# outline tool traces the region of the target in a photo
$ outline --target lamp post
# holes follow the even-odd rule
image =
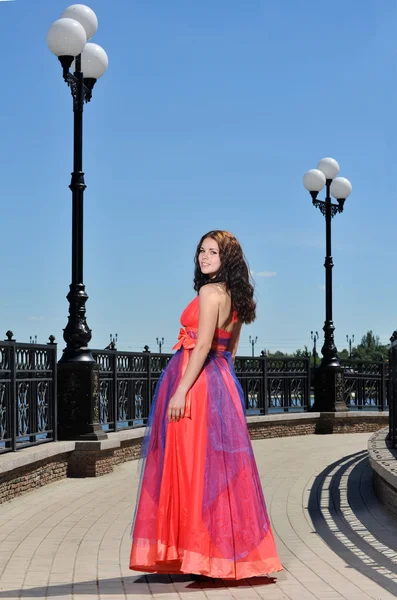
[[[116,333],[114,337],[113,334],[110,334],[110,343],[105,348],[105,350],[116,350],[116,344],[118,340],[118,334]]]
[[[160,338],[157,337],[156,340],[157,343],[159,348],[159,352],[161,355],[162,349],[162,347],[164,343],[164,337]]]
[[[348,334],[347,336],[346,334],[346,339],[349,345],[349,357],[351,360],[352,356],[352,344],[354,341],[354,334],[349,338]]]
[[[345,178],[337,176],[339,172],[339,166],[336,160],[331,158],[325,158],[319,161],[316,169],[309,170],[304,176],[303,181],[304,187],[310,192],[313,205],[318,208],[325,217],[326,227],[326,256],[325,260],[326,282],[326,317],[324,327],[324,344],[322,348],[323,358],[319,367],[316,371],[314,384],[315,394],[315,400],[312,411],[331,412],[348,410],[344,401],[344,383],[343,370],[340,365],[336,346],[334,340],[334,329],[332,310],[332,277],[333,261],[331,251],[331,221],[336,214],[343,212],[345,201],[352,191],[351,183]],[[318,193],[326,186],[326,196],[324,202],[317,199]],[[331,195],[337,200],[337,204],[332,203]]]
[[[257,335],[255,338],[251,338],[251,336],[249,336],[249,343],[251,344],[252,348],[252,356],[253,358],[255,354],[254,351],[255,344],[257,343],[258,339]]]
[[[58,397],[59,435],[60,439],[99,439],[105,437],[99,421],[99,370],[88,346],[92,336],[86,320],[86,310],[85,305],[88,298],[83,281],[83,210],[84,192],[86,188],[83,169],[83,115],[84,103],[91,101],[93,88],[96,82],[106,71],[108,64],[107,53],[97,44],[87,42],[97,31],[98,21],[94,12],[87,5],[75,4],[67,8],[58,20],[52,24],[47,34],[47,44],[52,53],[57,56],[62,66],[64,80],[70,88],[73,99],[74,125],[74,137],[73,170],[70,188],[72,192],[72,279],[67,297],[69,304],[69,318],[63,335],[66,345],[58,365]]]
[[[317,331],[315,332],[311,331],[311,338],[313,342],[313,352],[312,350],[313,356],[314,368],[318,367],[317,366],[317,340],[319,339],[319,335]]]

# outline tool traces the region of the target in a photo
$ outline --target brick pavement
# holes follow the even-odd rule
[[[397,524],[380,506],[373,494],[366,450],[369,434],[308,436],[254,441],[254,448],[279,551],[285,570],[271,578],[259,578],[234,582],[202,583],[192,582],[188,576],[160,576],[135,573],[128,570],[130,527],[137,487],[137,462],[121,464],[112,474],[97,479],[67,480],[52,484],[0,506],[0,600],[23,598],[62,600],[138,600],[148,598],[167,600],[223,600],[230,599],[305,600],[314,599],[385,600],[397,597]]]

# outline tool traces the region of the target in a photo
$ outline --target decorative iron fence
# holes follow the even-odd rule
[[[388,391],[389,371],[388,363],[384,361],[361,361],[349,359],[340,361],[344,370],[345,378],[344,395],[346,404],[350,409],[367,410],[376,410],[383,411],[388,407],[389,397]]]
[[[392,343],[389,352],[390,375],[389,386],[389,436],[392,448],[397,448],[397,332],[394,332],[391,339]]]
[[[94,350],[93,355],[100,367],[100,404],[101,422],[105,430],[112,431],[146,424],[156,385],[162,371],[168,363],[173,354],[121,352],[114,350]],[[266,357],[244,357],[238,356],[235,360],[235,370],[242,387],[246,401],[247,415],[260,415],[287,412],[302,412],[311,408],[314,399],[311,390],[312,376],[309,357],[270,358]],[[341,361],[345,372],[345,401],[350,410],[384,410],[388,408],[388,372],[387,363],[366,361],[345,360]]]
[[[0,342],[0,453],[12,451],[28,446],[56,440],[57,419],[56,408],[57,386],[57,347],[52,336],[48,345],[18,343],[12,339],[12,332],[7,332],[8,341]]]
[[[235,362],[236,374],[242,386],[246,400],[247,414],[267,414],[273,412],[286,412],[307,410],[310,405],[310,359],[305,357],[293,358],[236,357]]]
[[[56,440],[57,348],[52,337],[47,345],[17,343],[12,338],[12,333],[8,332],[8,340],[0,343],[0,453],[40,443]],[[100,421],[105,431],[112,431],[146,425],[156,385],[172,354],[162,354],[147,352],[120,352],[116,350],[93,350],[92,354],[100,368]],[[251,357],[238,356],[235,361],[235,370],[245,395],[247,415],[307,411],[312,405],[310,360],[306,357],[285,358]],[[396,406],[397,386],[397,341],[391,349],[391,371],[390,386],[387,363],[349,360],[341,361],[345,371],[345,398],[347,406],[353,410],[383,410],[389,407],[389,397],[394,400],[390,407],[390,428],[393,439],[396,444],[397,412]]]
[[[145,425],[147,421],[156,384],[162,371],[166,366],[172,356],[171,354],[156,354],[149,352],[138,353],[132,352],[119,352],[115,350],[93,350],[92,354],[100,368],[100,421],[104,429],[109,431],[136,426]]]
[[[168,363],[173,354],[160,354],[148,352],[138,353],[120,352],[113,350],[96,350],[92,353],[100,368],[100,419],[104,429],[108,431],[144,425],[146,424],[156,385],[162,371]],[[310,366],[308,358],[287,358],[273,359],[245,357],[236,357],[235,364],[236,374],[242,386],[245,396],[248,415],[265,414],[270,412],[303,411],[310,407]]]

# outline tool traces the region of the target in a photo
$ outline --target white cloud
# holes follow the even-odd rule
[[[259,272],[255,273],[255,276],[260,277],[273,277],[277,275],[277,273],[276,272],[268,271],[261,271],[263,272]]]
[[[318,286],[317,286],[319,290],[324,291],[325,291],[325,284],[318,284]]]

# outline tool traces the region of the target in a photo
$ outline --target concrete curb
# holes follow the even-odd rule
[[[389,432],[389,428],[384,428],[372,435],[368,442],[368,450],[370,463],[373,470],[374,478],[374,487],[376,495],[381,503],[397,517],[397,449],[392,449],[387,438]]]
[[[0,504],[28,491],[59,480],[66,477],[84,478],[101,476],[111,473],[116,465],[139,458],[142,439],[145,432],[144,426],[138,428],[110,433],[108,438],[100,441],[65,441],[44,443],[38,446],[23,449],[14,453],[0,455]],[[388,413],[371,411],[357,411],[338,413],[288,413],[259,416],[247,416],[247,423],[252,440],[318,434],[339,434],[377,431],[388,423]]]

